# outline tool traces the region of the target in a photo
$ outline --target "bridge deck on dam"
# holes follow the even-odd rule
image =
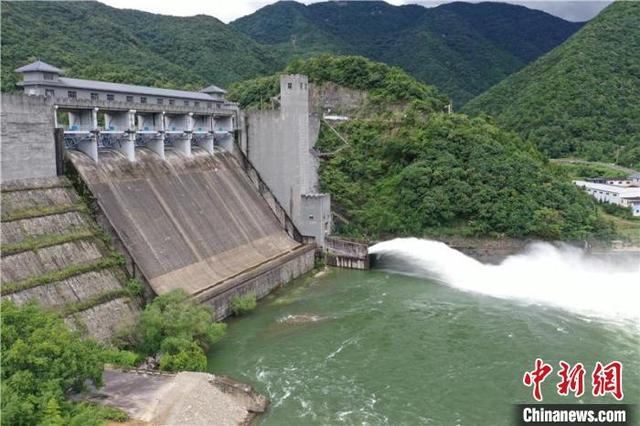
[[[164,161],[146,148],[136,148],[136,163],[131,163],[116,151],[106,151],[100,155],[100,161],[97,165],[88,157],[78,151],[68,151],[71,159],[96,198],[102,210],[157,295],[181,287],[191,294],[198,294],[249,269],[286,255],[301,245],[285,233],[267,204],[251,183],[233,156],[224,152],[216,152],[213,156],[195,147],[191,158],[182,157],[177,153],[168,151]]]

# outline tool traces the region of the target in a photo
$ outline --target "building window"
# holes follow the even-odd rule
[[[207,109],[212,109],[212,102],[207,102]]]
[[[94,101],[98,100],[99,98],[98,93],[91,93],[91,100]]]
[[[200,105],[200,102],[196,101],[195,103],[194,101],[194,106],[197,107],[201,106]]]
[[[76,99],[77,97],[77,92],[75,91],[68,91],[68,98],[71,99]]]
[[[169,99],[169,105],[173,105],[175,104],[175,100],[173,99]]]
[[[163,105],[164,103],[164,99],[162,98],[157,98],[157,104],[159,105]]]
[[[300,83],[300,90],[304,89],[303,88],[303,83]]]
[[[52,89],[45,89],[45,96],[50,97],[54,97],[54,90]]]
[[[187,100],[185,100],[184,103],[185,106],[189,106],[189,101]]]
[[[290,81],[288,84],[287,82],[287,87],[288,89],[292,89],[292,84]]]
[[[107,94],[107,100],[110,101],[114,101],[115,99],[114,94]]]
[[[145,97],[140,97],[140,103],[145,104],[147,103],[147,98]]]
[[[126,97],[126,101],[129,102],[134,102],[134,97],[129,95],[127,96]]]
[[[44,73],[44,80],[53,80],[53,74],[49,73]]]

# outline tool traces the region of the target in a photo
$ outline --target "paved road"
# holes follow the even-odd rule
[[[550,161],[554,163],[577,164],[597,165],[606,167],[620,171],[624,173],[630,174],[639,173],[638,171],[618,165],[612,163],[596,162],[578,159],[551,159]]]

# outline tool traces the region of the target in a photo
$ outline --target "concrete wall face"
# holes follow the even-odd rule
[[[318,191],[318,162],[311,152],[319,131],[319,122],[316,116],[310,114],[309,103],[309,89],[307,76],[299,75],[286,75],[281,77],[280,110],[250,112],[245,116],[246,139],[241,140],[241,146],[252,164],[273,193],[278,201],[285,209],[303,235],[313,236],[321,246],[326,230],[324,220],[330,211],[329,198],[324,196],[323,201],[305,199],[306,195],[322,198]]]
[[[54,131],[54,111],[52,102],[48,99],[41,97],[31,97],[22,95],[2,94],[0,118],[1,160],[1,182],[22,179],[56,177],[56,165]]]
[[[96,198],[99,206],[156,294],[163,294],[176,288],[181,288],[192,294],[203,292],[246,270],[277,258],[300,245],[287,235],[265,202],[230,153],[218,153],[214,155],[201,151],[195,152],[192,158],[186,158],[173,152],[167,152],[165,161],[142,148],[138,153],[138,162],[133,168],[122,156],[106,152],[97,165],[82,154],[70,150],[69,156]]]

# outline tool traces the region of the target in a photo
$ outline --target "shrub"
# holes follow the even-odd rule
[[[256,297],[255,293],[246,293],[245,295],[239,296],[235,296],[231,299],[230,308],[234,315],[238,316],[253,310],[257,305]]]
[[[151,303],[144,310],[130,340],[133,347],[145,355],[150,355],[162,352],[161,368],[174,371],[183,367],[193,370],[203,370],[206,366],[206,359],[204,352],[212,345],[222,338],[226,330],[226,324],[215,322],[213,312],[209,309],[192,301],[184,290],[179,289],[158,297]],[[121,337],[122,342],[126,340]]]
[[[141,362],[141,356],[136,353],[131,351],[114,348],[106,348],[103,353],[103,360],[105,363],[112,364],[124,367],[134,367]]]
[[[125,286],[126,290],[129,292],[132,297],[142,297],[144,292],[144,288],[142,283],[137,279],[135,278],[131,278],[133,279],[128,280]]]
[[[168,371],[179,371],[183,370],[190,371],[201,371],[206,369],[207,360],[203,350],[194,341],[177,337],[169,337],[164,340],[161,347],[160,369]]]

